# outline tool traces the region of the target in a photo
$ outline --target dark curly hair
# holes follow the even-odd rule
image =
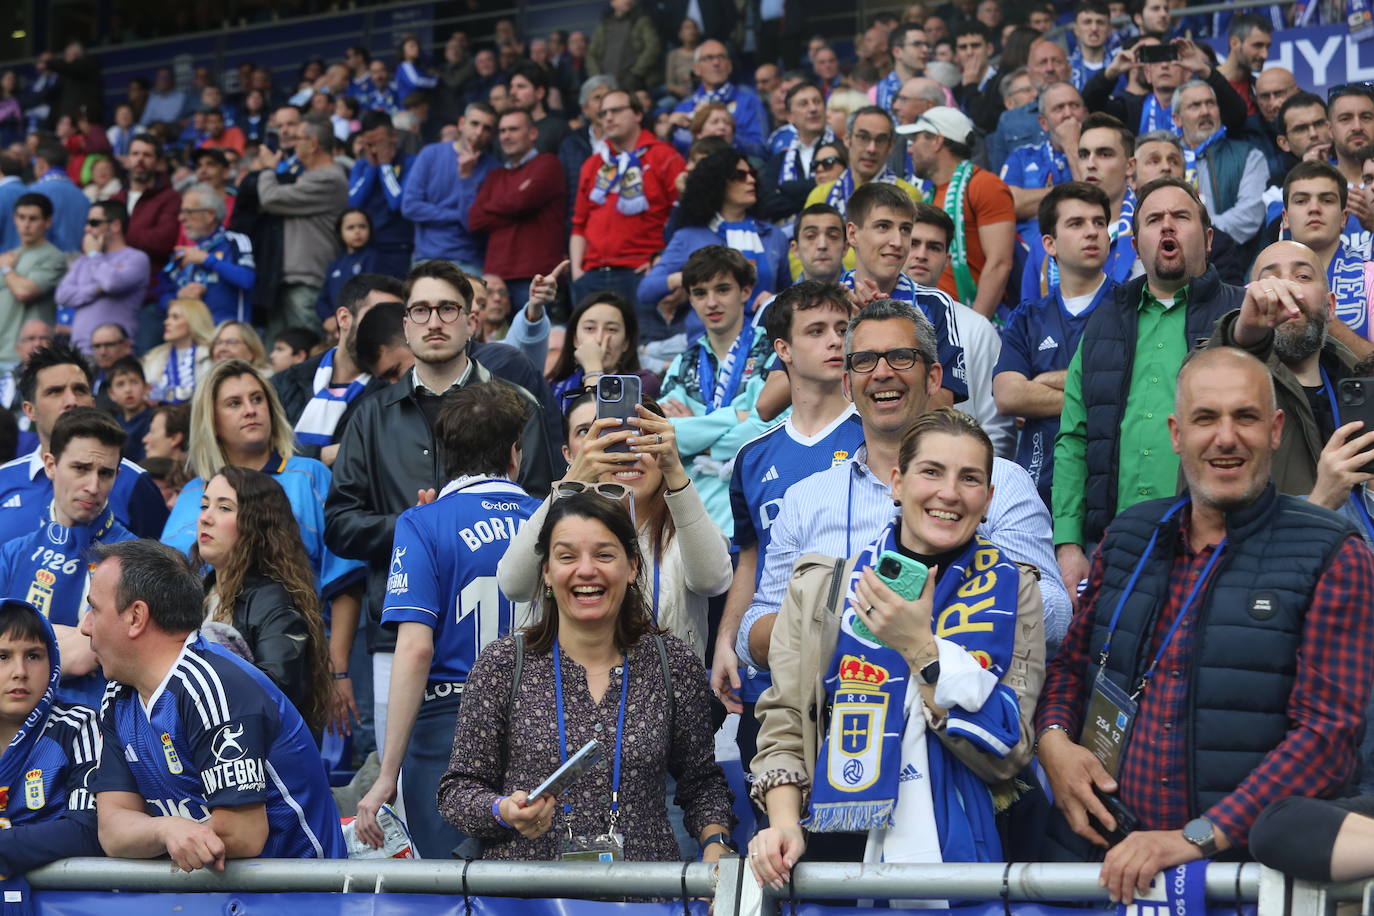
[[[685,187],[680,199],[681,226],[706,226],[716,217],[723,203],[727,188],[739,163],[748,164],[745,156],[736,149],[731,148],[710,154],[695,165],[687,179]]]

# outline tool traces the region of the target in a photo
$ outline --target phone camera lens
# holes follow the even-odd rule
[[[887,578],[895,578],[899,572],[898,564],[894,560],[886,559],[880,563],[879,571],[881,575]]]

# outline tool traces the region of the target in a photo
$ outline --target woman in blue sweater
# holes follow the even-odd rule
[[[758,201],[758,176],[742,152],[732,148],[709,155],[697,164],[688,178],[679,205],[681,221],[656,265],[648,272],[638,287],[639,308],[643,314],[655,310],[661,300],[681,289],[681,270],[693,252],[709,245],[722,244],[739,251],[755,264],[758,280],[748,304],[750,315],[760,295],[773,294],[791,283],[788,262],[788,240],[781,230],[753,216]],[[701,336],[705,329],[683,297],[669,321],[674,333],[686,333],[689,341]]]

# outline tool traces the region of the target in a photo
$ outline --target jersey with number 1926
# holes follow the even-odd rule
[[[381,625],[397,627],[402,622],[416,622],[434,628],[434,652],[428,682],[464,682],[481,648],[513,628],[515,604],[498,590],[496,568],[513,538],[542,502],[507,479],[478,476],[459,479],[448,485],[434,503],[405,510],[397,520]]]

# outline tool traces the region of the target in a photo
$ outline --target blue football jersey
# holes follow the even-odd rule
[[[730,483],[730,496],[734,522],[733,544],[739,549],[758,544],[756,583],[763,569],[772,524],[781,509],[783,495],[792,484],[814,473],[848,461],[863,443],[862,421],[852,407],[814,436],[805,437],[797,432],[790,418],[742,446],[735,460]]]
[[[434,628],[434,651],[429,682],[465,682],[478,653],[493,640],[510,632],[514,621],[515,606],[497,587],[496,568],[513,538],[542,503],[509,480],[482,476],[462,479],[449,485],[434,503],[405,510],[397,520],[381,624],[397,628],[401,622],[418,622]]]
[[[0,786],[0,827],[6,828],[51,820],[68,810],[94,811],[94,796],[87,786],[99,755],[100,737],[96,712],[87,706],[54,704],[50,706],[42,733],[27,754],[16,778],[8,785]]]
[[[256,667],[201,637],[194,632],[145,709],[134,688],[112,682],[106,692],[100,714],[103,745],[92,790],[132,792],[144,797],[147,814],[207,820],[212,808],[265,803],[270,833],[261,856],[291,858],[346,858],[338,812],[314,738],[290,701]]]
[[[31,532],[38,527],[53,498],[52,482],[44,472],[40,448],[0,466],[0,542],[8,542]],[[108,502],[119,523],[139,537],[158,538],[168,514],[164,498],[156,484],[138,464],[122,459]]]

